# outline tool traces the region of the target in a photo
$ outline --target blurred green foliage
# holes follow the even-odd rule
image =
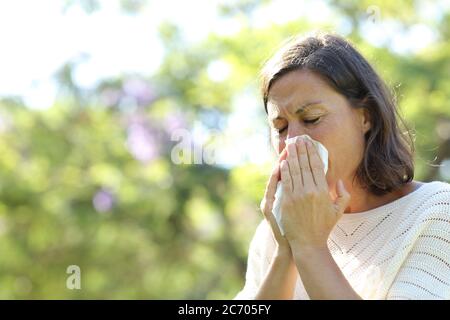
[[[203,42],[192,44],[184,41],[183,34],[174,21],[161,25],[159,32],[167,52],[157,74],[145,79],[131,76],[106,81],[89,93],[77,88],[71,76],[73,66],[70,62],[62,68],[58,78],[65,95],[51,108],[44,110],[29,109],[18,99],[2,99],[0,107],[0,298],[63,299],[226,299],[233,298],[243,285],[249,240],[262,217],[258,209],[270,164],[259,166],[249,163],[230,169],[212,165],[176,165],[171,160],[171,131],[175,128],[190,128],[197,119],[226,119],[232,109],[233,98],[247,89],[257,96],[258,72],[261,65],[286,37],[316,28],[332,31],[336,28],[334,20],[318,25],[313,17],[279,25],[275,24],[259,29],[251,27],[251,11],[271,1],[236,1],[220,8],[224,16],[237,16],[245,25],[237,34],[227,36],[212,34]],[[440,21],[419,21],[416,1],[328,1],[338,21],[347,21],[350,26],[348,36],[395,90],[401,109],[416,137],[416,180],[449,179],[434,165],[450,157],[450,110],[447,105],[450,100],[450,12],[443,12]],[[362,27],[369,5],[379,6],[382,21],[393,20],[406,30],[417,23],[423,23],[435,29],[439,42],[417,53],[401,54],[392,52],[388,44],[375,48],[367,40]],[[233,71],[225,81],[212,81],[207,74],[208,64],[218,60],[227,62]],[[81,267],[81,290],[68,290],[66,269],[70,264]],[[122,5],[125,11],[137,11],[144,1]],[[99,10],[97,1],[82,1],[87,10]],[[265,121],[261,103],[261,117],[250,121]]]

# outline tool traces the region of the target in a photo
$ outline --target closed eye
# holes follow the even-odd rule
[[[307,124],[314,124],[318,122],[321,118],[322,117],[316,117],[318,118],[310,119],[304,119],[303,122]],[[276,129],[276,130],[278,134],[282,134],[288,127],[287,126],[280,129]]]
[[[318,120],[322,117],[318,117],[314,119],[307,119],[309,120],[304,119],[303,121],[308,124],[313,124],[317,122],[318,122]]]

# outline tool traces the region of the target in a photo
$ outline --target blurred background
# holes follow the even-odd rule
[[[249,242],[262,216],[258,208],[273,159],[263,105],[259,92],[258,72],[261,66],[287,37],[316,30],[332,31],[350,39],[374,66],[396,94],[401,112],[414,132],[416,147],[416,180],[450,180],[450,1],[396,1],[202,0],[183,1],[179,0],[4,0],[0,5],[0,299],[232,299],[243,286]],[[79,266],[81,289],[68,288],[68,266]]]

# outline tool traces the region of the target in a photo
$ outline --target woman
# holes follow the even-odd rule
[[[269,179],[261,208],[265,218],[258,227],[250,245],[245,286],[234,299],[450,299],[450,184],[437,181],[426,183],[414,181],[413,146],[410,134],[404,135],[399,124],[401,118],[397,112],[394,100],[386,86],[367,61],[346,40],[334,35],[327,34],[303,39],[297,38],[286,44],[265,66],[262,73],[262,93],[271,131],[271,141],[280,158]],[[325,176],[318,153],[311,143],[301,139],[285,148],[285,139],[306,134],[325,146],[329,154],[328,170]],[[281,204],[283,236],[272,213],[276,185],[281,178],[284,197]]]

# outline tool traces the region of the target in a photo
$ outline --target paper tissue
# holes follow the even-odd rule
[[[295,143],[301,137],[305,138],[312,142],[317,150],[321,160],[322,160],[324,167],[324,171],[326,175],[328,168],[328,152],[326,148],[319,142],[313,139],[308,135],[302,135],[290,138],[285,141],[286,146],[290,144]],[[281,181],[279,181],[277,185],[277,189],[275,194],[275,198],[272,211],[275,217],[279,227],[282,235],[285,235],[284,230],[281,223],[281,201],[283,196],[282,189]]]

